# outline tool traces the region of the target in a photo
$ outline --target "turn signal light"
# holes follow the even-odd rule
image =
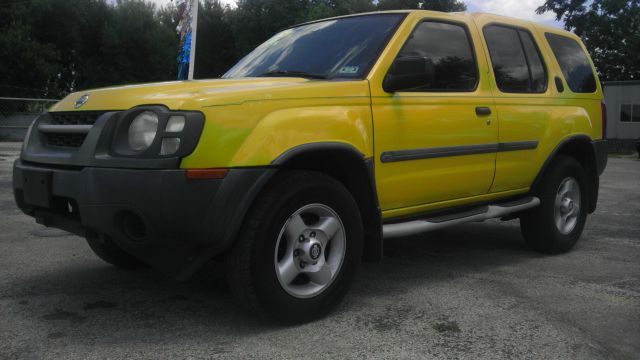
[[[229,169],[223,168],[215,168],[211,169],[187,169],[186,174],[187,179],[191,180],[204,179],[221,179],[225,178],[229,171]]]

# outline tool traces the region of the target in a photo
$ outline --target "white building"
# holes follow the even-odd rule
[[[604,83],[604,93],[607,110],[607,137],[611,142],[610,151],[624,153],[635,151],[635,141],[640,138],[640,80],[632,80],[630,81],[613,81]]]

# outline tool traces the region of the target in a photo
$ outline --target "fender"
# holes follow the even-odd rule
[[[283,165],[288,161],[297,156],[312,152],[335,151],[344,151],[364,160],[365,155],[352,145],[347,143],[339,142],[317,142],[315,143],[309,143],[296,146],[285,151],[270,163],[276,166]]]
[[[591,150],[586,153],[581,154],[585,157],[577,159],[581,162],[587,173],[589,187],[588,191],[589,197],[589,213],[595,211],[598,196],[599,184],[599,175],[603,172],[606,165],[606,151],[605,140],[594,140],[590,137],[583,134],[571,136],[560,142],[549,155],[546,159],[531,186],[531,192],[534,193],[537,189],[542,181],[544,175],[555,156],[565,150],[570,143],[577,142],[588,143]]]

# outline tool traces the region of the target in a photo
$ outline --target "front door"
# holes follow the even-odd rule
[[[421,209],[413,207],[456,199],[469,198],[487,193],[493,181],[498,138],[498,129],[490,86],[487,79],[488,71],[484,53],[473,44],[478,42],[478,35],[475,29],[449,15],[444,14],[416,20],[411,35],[396,55],[387,54],[395,59],[406,57],[423,57],[434,64],[435,77],[429,84],[392,93],[385,92],[382,88],[380,79],[372,78],[372,102],[375,134],[376,180],[381,208],[387,214],[411,207],[412,212]]]

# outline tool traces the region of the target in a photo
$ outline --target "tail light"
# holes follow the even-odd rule
[[[606,139],[607,131],[607,114],[605,101],[604,100],[601,102],[601,106],[602,132],[602,139]]]

